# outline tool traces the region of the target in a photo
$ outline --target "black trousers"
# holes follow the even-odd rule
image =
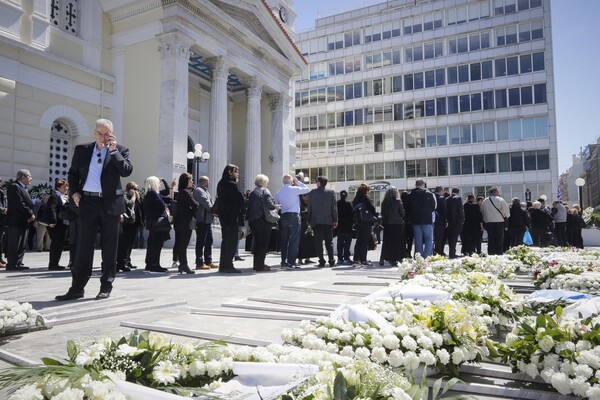
[[[95,240],[96,242],[96,233],[100,230],[101,237],[102,269],[100,292],[111,292],[116,274],[116,264],[120,219],[120,215],[110,215],[106,212],[103,199],[99,197],[82,196],[79,204],[80,208],[76,255],[72,270],[72,281],[71,292],[82,293],[92,274]]]
[[[161,253],[164,243],[169,237],[167,232],[149,232],[147,241],[145,262],[147,270],[150,267],[160,267],[160,257]]]
[[[212,224],[208,223],[196,223],[196,231],[195,260],[196,264],[212,264],[212,251],[213,239]]]
[[[558,246],[566,246],[568,245],[567,241],[566,230],[566,222],[562,222],[560,223],[555,223],[555,229],[554,229],[557,242]]]
[[[7,257],[7,268],[12,268],[23,264],[23,260],[25,252],[25,248],[27,240],[28,227],[16,227],[8,226],[7,233],[8,238],[7,243],[7,247],[6,251]]]
[[[188,228],[183,229],[175,231],[175,253],[177,254],[177,258],[180,264],[180,268],[189,267],[188,263],[187,254],[187,249],[191,238],[192,230]]]
[[[446,241],[446,233],[447,233],[446,229],[445,224],[434,224],[433,228],[434,232],[434,254],[439,255],[444,255],[444,248]]]
[[[133,224],[121,224],[122,229],[120,233],[119,238],[117,256],[117,267],[123,267],[127,266],[131,264],[131,258],[130,258],[133,246],[136,236],[138,232],[138,227]]]
[[[49,227],[48,230],[51,241],[50,247],[49,258],[49,267],[58,267],[62,254],[66,237],[67,226],[59,222],[55,227]]]
[[[357,227],[356,237],[356,241],[354,249],[354,255],[355,259],[359,262],[367,262],[367,257],[369,241],[371,239],[372,227],[371,223],[359,223]]]
[[[463,223],[459,224],[453,225],[448,225],[446,232],[446,236],[448,241],[449,249],[449,258],[456,258],[457,254],[456,253],[456,248],[459,236],[462,230]]]
[[[261,218],[261,219],[250,221],[249,224],[253,237],[253,270],[260,270],[264,268],[265,264],[265,259],[269,246],[272,224]]]
[[[334,263],[335,261],[333,247],[332,243],[333,237],[332,225],[320,224],[313,227],[315,244],[316,251],[319,258],[319,262],[321,265],[325,264],[323,249],[323,242],[325,242],[325,246],[328,257],[329,263]]]
[[[221,225],[222,235],[221,252],[220,254],[219,271],[222,271],[234,268],[233,263],[233,259],[235,255],[237,250],[238,240],[238,231],[239,229],[237,225]]]
[[[499,255],[503,254],[503,246],[505,227],[505,222],[496,222],[492,223],[486,223],[485,228],[488,234],[488,255]]]

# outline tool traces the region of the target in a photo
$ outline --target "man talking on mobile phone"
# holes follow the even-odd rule
[[[60,301],[77,299],[84,296],[84,289],[92,274],[94,251],[96,233],[100,228],[102,248],[102,274],[100,280],[100,291],[96,299],[107,299],[110,295],[116,273],[116,257],[118,242],[120,215],[125,212],[124,195],[120,179],[131,175],[133,167],[129,159],[129,151],[127,147],[117,144],[117,140],[113,133],[113,123],[106,119],[98,119],[95,125],[95,142],[76,146],[68,176],[70,191],[70,200],[80,208],[76,255],[72,270],[72,287],[63,295],[55,296]]]

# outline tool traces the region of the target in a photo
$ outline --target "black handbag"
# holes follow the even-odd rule
[[[66,203],[62,205],[61,209],[58,215],[58,218],[65,220],[72,221],[77,219],[79,215],[79,207],[69,202],[66,202]]]
[[[354,213],[354,223],[375,223],[379,219],[362,203],[360,203],[355,206],[353,211]]]
[[[147,229],[151,232],[169,232],[171,229],[171,225],[167,216],[162,216],[157,219],[153,219],[149,220],[146,221],[146,225]]]

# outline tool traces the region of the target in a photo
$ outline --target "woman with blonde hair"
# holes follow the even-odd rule
[[[147,244],[146,259],[145,258],[146,266],[145,271],[159,273],[165,273],[169,270],[160,266],[160,261],[161,251],[165,241],[170,239],[170,226],[163,220],[170,218],[166,204],[171,203],[172,199],[159,193],[160,189],[160,179],[155,176],[151,176],[146,179],[146,193],[143,202],[143,206],[146,217],[146,227],[149,231]]]
[[[266,220],[265,209],[273,210],[277,209],[274,199],[270,192],[267,188],[269,181],[268,177],[260,173],[255,179],[255,188],[250,194],[248,200],[248,208],[247,217],[253,237],[253,267],[254,271],[259,272],[270,271],[271,268],[265,264],[265,259],[269,243],[271,231],[273,224]]]

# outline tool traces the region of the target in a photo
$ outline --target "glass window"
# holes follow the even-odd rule
[[[531,0],[530,3],[530,7],[533,8],[537,7],[541,7],[542,1],[543,0]]]
[[[424,102],[422,101],[418,101],[414,103],[414,112],[415,118],[420,118],[424,116]]]
[[[498,172],[502,173],[503,172],[509,172],[511,171],[510,166],[510,153],[502,153],[498,154],[498,163],[499,169],[498,167]]]
[[[532,88],[531,86],[521,87],[521,103],[522,105],[526,105],[533,104],[533,97]]]
[[[546,84],[536,84],[538,85],[534,85],[534,91],[535,103],[538,104],[546,103]]]
[[[336,49],[341,49],[343,48],[344,36],[344,35],[340,33],[341,34],[336,34],[335,37],[336,45]]]
[[[406,19],[402,21],[403,25],[403,33],[404,35],[408,35],[412,34],[412,23],[410,19]]]
[[[394,149],[394,138],[393,133],[387,133],[383,135],[384,137],[384,150],[387,151],[393,151]],[[392,171],[386,167],[386,172]]]
[[[395,150],[399,150],[404,149],[404,137],[403,132],[399,131],[400,132],[395,132],[393,133],[394,147]]]
[[[414,89],[416,90],[421,89],[424,87],[424,83],[423,72],[418,72],[414,74]]]
[[[434,58],[434,51],[433,42],[429,43],[425,43],[424,46],[424,58],[426,59],[430,59]]]
[[[467,7],[465,6],[459,6],[461,7],[457,7],[457,24],[459,24],[467,22]]]
[[[469,51],[476,51],[480,49],[480,38],[479,34],[473,34],[469,36]]]
[[[494,109],[494,92],[492,91],[486,91],[482,93],[483,110],[487,110]]]
[[[499,141],[504,140],[508,140],[508,121],[504,120],[506,121],[497,121],[497,140]]]
[[[448,79],[448,84],[453,84],[458,82],[458,70],[456,66],[452,67],[448,67],[447,69]]]
[[[378,123],[383,122],[383,107],[374,107],[374,123]]]
[[[372,55],[365,55],[365,69],[368,70],[372,69],[373,67],[373,59]]]
[[[524,118],[522,121],[522,130],[523,138],[526,139],[534,138],[535,136],[535,122],[534,118]]]
[[[486,49],[490,47],[490,33],[488,32],[482,32],[481,35],[481,46],[480,44],[481,49]]]
[[[383,57],[382,66],[388,66],[392,64],[392,55],[391,51],[387,51],[383,52]]]
[[[484,140],[483,124],[481,123],[475,123],[477,124],[472,124],[471,128],[473,141],[474,143],[483,142]]]
[[[502,58],[503,59],[496,59],[495,62],[495,77],[499,77],[506,76],[506,59]]]
[[[520,152],[511,152],[510,154],[511,172],[516,172],[523,171],[523,156],[522,152],[518,151]]]
[[[470,96],[468,95],[461,95],[459,98],[460,112],[469,112],[470,110]]]
[[[434,17],[433,14],[428,14],[423,17],[423,30],[426,31],[433,30],[434,28],[433,21]]]
[[[448,130],[449,132],[449,144],[451,145],[456,144],[460,144],[460,127],[458,126],[450,126]]]
[[[426,160],[427,166],[427,176],[430,177],[434,176],[438,176],[437,165],[437,160],[434,158],[430,159],[428,159]]]
[[[476,174],[481,174],[485,172],[484,159],[484,155],[482,154],[480,155],[473,155],[473,173]]]
[[[457,39],[455,38],[452,38],[448,39],[448,53],[449,55],[458,53],[457,52]]]
[[[453,8],[446,11],[446,18],[447,24],[448,26],[455,25],[457,20],[457,15],[456,8]]]
[[[496,42],[496,46],[504,46],[506,42],[505,37],[505,33],[504,28],[497,28],[496,30],[495,28]]]
[[[425,116],[429,117],[430,116],[435,116],[435,100],[426,100],[425,103]]]
[[[383,39],[387,39],[391,38],[391,29],[392,31],[391,23],[385,23],[387,24],[383,24],[383,29],[382,27],[383,33]]]
[[[406,74],[408,75],[404,75],[404,89],[405,91],[412,90],[414,89],[413,78],[413,74]]]
[[[405,134],[406,148],[408,149],[413,148],[417,147],[416,146],[415,134],[414,131],[410,130],[411,131],[406,131]]]
[[[417,33],[422,31],[422,21],[420,16],[418,17],[413,17],[412,21],[413,25],[413,33]]]
[[[425,71],[425,86],[426,88],[435,87],[435,71],[433,70],[428,70],[430,71]]]
[[[520,104],[520,88],[510,88],[509,90],[508,88],[509,102],[509,106],[519,106]]]
[[[364,180],[365,178],[364,165],[362,164],[358,164],[360,165],[355,165],[354,172],[354,180]]]
[[[531,36],[532,40],[541,39],[543,38],[543,21],[539,20],[541,21],[533,21],[531,24]]]
[[[418,61],[423,60],[423,49],[422,45],[418,45],[413,48],[413,56],[414,61]]]
[[[473,156],[470,155],[466,156],[461,156],[461,172],[463,175],[472,174],[473,172],[472,157]]]
[[[488,173],[496,173],[496,154],[487,154],[484,156],[485,168],[485,172]]]
[[[348,32],[344,33],[344,46],[347,47],[351,47],[353,44],[353,39],[352,32]]]
[[[358,83],[354,83],[354,98],[361,98],[362,96],[362,83],[360,82],[356,82]]]
[[[479,63],[472,63],[474,64],[470,64],[470,80],[472,81],[476,81],[481,80],[481,64]]]
[[[520,11],[529,9],[529,0],[518,0],[517,6],[518,4],[518,10]]]
[[[373,134],[374,142],[374,146],[373,151],[376,152],[383,152],[384,148],[383,147],[383,133]]]
[[[437,168],[438,176],[447,176],[448,174],[448,158],[438,158],[437,161]]]
[[[440,116],[442,115],[446,115],[447,111],[446,104],[446,98],[442,97],[443,98],[437,98],[436,101],[436,115]]]
[[[364,30],[364,43],[371,43],[372,41],[372,36],[373,28],[371,27],[366,27]]]
[[[327,123],[327,114],[325,113],[318,115],[318,129],[321,130],[326,129]]]
[[[373,81],[373,95],[377,96],[383,94],[383,90],[382,79],[376,79],[374,80]]]
[[[345,73],[347,74],[353,72],[354,65],[354,61],[353,58],[349,58],[345,60]]]
[[[482,73],[482,79],[489,79],[493,77],[493,74],[492,61],[485,61],[481,63]]]
[[[348,84],[346,85],[345,86],[345,100],[350,100],[354,98],[354,85],[352,84]]]
[[[549,150],[537,150],[537,169],[540,170],[546,170],[550,168],[549,165]]]
[[[525,24],[520,24],[519,27],[519,42],[526,42],[531,40],[531,33],[529,24]]]
[[[435,70],[435,74],[436,86],[440,86],[445,85],[445,69],[441,68],[442,69],[437,69]]]
[[[506,89],[495,90],[495,102],[496,108],[506,108],[507,106],[507,96]]]
[[[469,124],[465,124],[467,125],[463,125],[460,127],[461,131],[461,141],[460,139],[461,144],[467,144],[472,142],[471,133],[471,125]]]
[[[445,146],[448,144],[447,135],[447,131],[446,127],[442,127],[444,128],[437,128],[437,142],[439,146]]]
[[[461,168],[460,164],[461,162],[461,158],[459,157],[450,157],[449,164],[450,162],[450,175],[460,175],[461,173]]]
[[[330,87],[327,87],[327,102],[334,102],[336,101],[335,88],[334,86]]]
[[[403,91],[402,90],[402,76],[394,76],[392,80],[393,84],[392,83],[394,93]]]
[[[404,178],[405,176],[405,168],[404,161],[395,161],[394,164],[394,177],[397,178]]]
[[[462,65],[458,66],[458,73],[459,83],[464,83],[469,81],[469,69],[468,65]]]
[[[463,53],[468,52],[468,37],[464,36],[466,37],[459,37],[457,41],[458,54],[459,53]]]
[[[403,119],[403,107],[402,103],[397,103],[393,105],[394,113],[394,121],[398,121]]]
[[[363,125],[363,120],[364,112],[362,108],[360,109],[358,109],[354,110],[354,119],[355,125]]]
[[[458,107],[458,97],[456,96],[448,96],[447,99],[447,110],[449,115],[458,113],[459,108]]]
[[[494,123],[495,122],[488,122],[484,123],[484,139],[486,142],[493,141],[495,140]]]
[[[353,121],[354,115],[354,111],[350,110],[352,111],[345,111],[345,126],[353,126],[354,124],[354,119]]]
[[[407,62],[412,62],[413,60],[413,52],[412,47],[404,47],[404,61]]]
[[[481,99],[481,93],[474,93],[476,94],[471,94],[471,111],[476,111],[481,110],[482,106]]]
[[[394,21],[392,24],[392,37],[396,37],[400,36],[400,21]]]
[[[344,86],[342,85],[338,86],[336,86],[336,95],[337,101],[342,101],[344,98]]]
[[[364,97],[369,97],[373,95],[373,90],[372,81],[368,80],[369,81],[365,81],[363,87],[364,85],[364,89],[363,91]]]
[[[434,28],[441,28],[442,26],[443,12],[441,11],[436,11],[434,14]]]
[[[392,62],[395,66],[396,65],[401,63],[401,51],[399,50],[392,50]]]
[[[509,26],[505,28],[506,44],[508,45],[517,43],[517,26],[515,25],[513,26]]]
[[[520,72],[521,74],[526,73],[528,73],[532,71],[532,56],[531,54],[527,54],[525,55],[521,55],[520,58]]]
[[[521,127],[521,120],[519,119],[508,120],[509,132],[509,138],[512,140],[519,140],[522,138]]]
[[[384,122],[392,121],[393,119],[392,109],[392,105],[387,105],[383,106],[383,112]]]
[[[535,117],[535,136],[538,137],[547,137],[548,135],[548,117],[546,116],[542,116],[538,117]]]
[[[533,57],[533,71],[540,71],[545,69],[545,65],[544,54],[543,52],[539,53],[534,53],[532,59]]]
[[[414,178],[417,176],[416,173],[416,169],[415,160],[407,160],[406,163],[406,177],[409,178]]]
[[[427,147],[432,147],[437,146],[437,138],[436,129],[434,128],[428,128],[430,129],[426,129],[426,141]]]
[[[341,127],[345,126],[344,123],[345,113],[343,112],[337,112],[336,115],[336,121],[337,127]]]
[[[413,103],[409,103],[411,102],[407,103],[404,103],[404,119],[414,119],[414,112]]]
[[[358,30],[353,32],[353,44],[355,45],[359,45],[361,42],[361,34],[360,30]]]
[[[373,109],[372,107],[368,107],[364,109],[364,123],[367,124],[372,124],[373,122]]]
[[[442,57],[443,55],[443,41],[441,40],[434,42],[434,47],[435,57]]]
[[[518,57],[514,56],[516,57],[510,57],[506,59],[507,67],[507,75],[516,75],[519,73],[518,62]]]

